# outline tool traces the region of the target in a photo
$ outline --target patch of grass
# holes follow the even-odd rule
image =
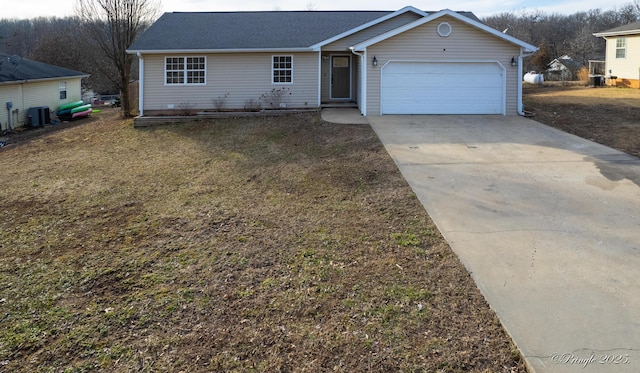
[[[316,113],[268,118],[220,119],[137,130],[104,111],[84,124],[36,137],[0,151],[11,167],[1,168],[0,261],[0,370],[20,372],[151,371],[435,371],[443,367],[449,371],[524,371],[523,363],[463,266],[456,260],[369,126],[325,124]]]
[[[392,233],[391,235],[393,239],[395,239],[398,245],[404,247],[411,247],[418,246],[422,243],[421,242],[418,237],[418,236],[412,233]]]

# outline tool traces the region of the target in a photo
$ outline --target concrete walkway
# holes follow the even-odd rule
[[[535,372],[640,372],[640,159],[520,117],[488,116],[381,116],[367,118],[406,179],[448,242],[472,275],[478,286],[523,354],[530,369]]]
[[[321,116],[323,120],[330,123],[345,124],[369,124],[366,117],[362,116],[360,112],[357,108],[326,108],[321,110]]]

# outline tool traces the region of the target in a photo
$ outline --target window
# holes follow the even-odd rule
[[[59,98],[60,100],[64,100],[67,98],[67,94],[66,83],[65,81],[60,81],[59,84]]]
[[[293,56],[273,56],[272,75],[272,83],[292,83],[292,64]]]
[[[437,29],[437,33],[442,37],[447,37],[451,34],[452,30],[452,29],[451,25],[447,22],[442,22],[438,24]]]
[[[626,58],[626,38],[617,38],[616,41],[616,58]]]
[[[170,85],[199,84],[206,84],[206,57],[166,57],[165,68],[165,84]]]

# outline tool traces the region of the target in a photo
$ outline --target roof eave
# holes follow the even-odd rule
[[[83,78],[87,78],[91,75],[89,74],[86,74],[82,75],[65,76],[55,77],[44,78],[28,79],[24,79],[8,81],[0,82],[0,85],[19,84],[24,84],[29,83],[36,82],[55,81],[63,79]]]
[[[129,54],[142,54],[140,55],[149,54],[211,54],[234,53],[283,53],[287,52],[291,53],[308,52],[315,52],[316,50],[310,47],[303,47],[299,48],[255,48],[233,49],[180,49],[170,50],[166,49],[158,50],[147,50],[141,49],[129,50],[125,51]]]
[[[640,34],[640,29],[634,29],[636,30],[632,30],[613,32],[609,32],[593,33],[594,36],[599,37],[620,36],[622,36]]]
[[[536,52],[538,48],[511,36],[502,33],[484,24],[471,19],[449,9],[445,9],[434,13],[423,18],[410,23],[368,40],[353,46],[354,50],[361,51],[372,45],[380,42],[396,35],[447,15],[493,35],[518,46],[523,49],[523,53],[531,53]]]

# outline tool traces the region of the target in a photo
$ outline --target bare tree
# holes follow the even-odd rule
[[[533,57],[524,60],[525,70],[538,70],[546,68],[546,64],[553,59],[566,54],[579,62],[586,65],[589,59],[603,59],[605,52],[605,43],[603,39],[594,37],[593,33],[634,22],[640,19],[640,0],[635,1],[614,10],[604,11],[597,9],[582,11],[569,15],[536,11],[524,11],[513,13],[501,13],[484,18],[483,22],[489,26],[539,47],[539,51]]]
[[[33,46],[33,52],[27,57],[37,61],[68,68],[90,74],[89,79],[83,79],[83,87],[92,89],[97,93],[108,93],[112,94],[118,92],[118,73],[114,65],[91,38],[87,38],[84,30],[80,26],[81,22],[76,16],[66,18],[49,18],[39,27],[35,33],[40,38],[30,40]],[[132,69],[135,73],[135,64]]]
[[[121,99],[123,115],[128,118],[133,115],[132,101],[129,91],[132,64],[135,57],[127,53],[126,49],[135,41],[139,34],[159,16],[161,6],[159,0],[76,0],[75,11],[78,18],[82,19],[88,32],[118,71],[117,84],[121,92]]]

